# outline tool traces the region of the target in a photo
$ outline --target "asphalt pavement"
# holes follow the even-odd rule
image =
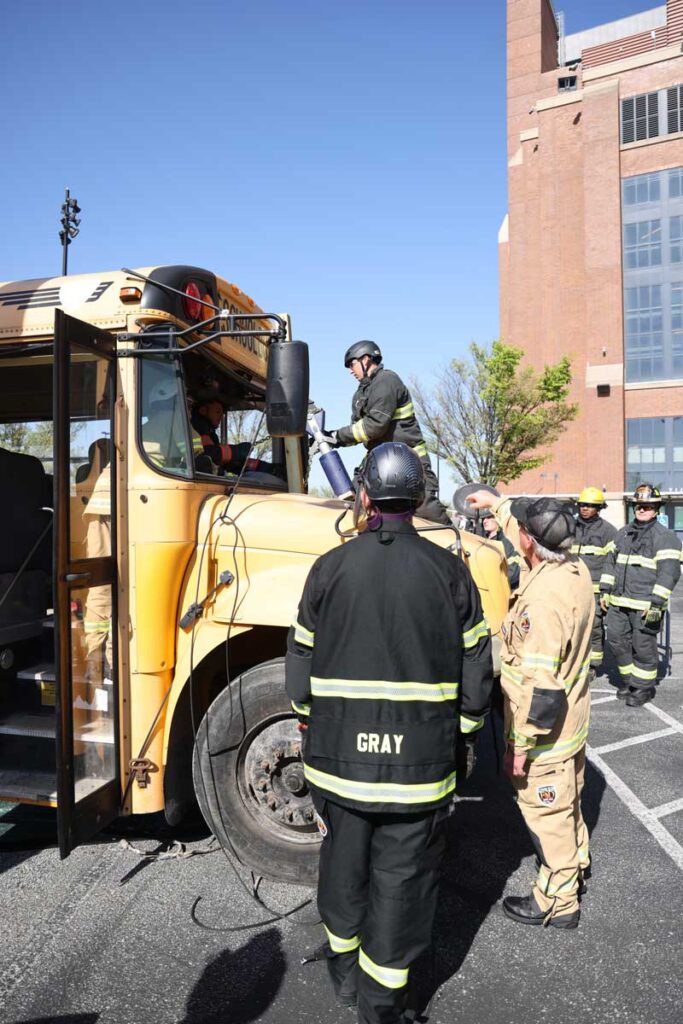
[[[534,855],[507,782],[499,773],[492,729],[482,739],[479,763],[448,824],[449,842],[432,953],[414,972],[414,1000],[435,1024],[518,1024],[679,1024],[682,1018],[683,855],[683,595],[674,603],[672,674],[662,682],[655,702],[639,709],[625,708],[606,675],[595,681],[584,808],[591,834],[594,869],[577,931],[521,927],[502,916],[503,895],[528,893],[534,874]],[[0,953],[0,1021],[15,1024],[246,1024],[255,1020],[278,1024],[352,1024],[356,1015],[334,1005],[323,962],[299,963],[323,941],[314,900],[286,920],[267,921],[271,914],[251,899],[249,872],[239,881],[224,855],[201,828],[171,835],[153,821],[139,821],[123,840],[111,834],[78,849],[63,863],[58,859],[50,810],[5,807],[0,820],[0,895],[2,914]],[[264,880],[259,891],[265,904],[280,915],[313,897],[309,891]],[[242,932],[222,931],[261,921],[262,925]],[[165,856],[147,860],[132,848]]]

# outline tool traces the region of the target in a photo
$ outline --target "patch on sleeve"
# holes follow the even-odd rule
[[[530,632],[532,624],[530,615],[529,615],[528,611],[524,611],[521,615],[519,621],[519,626],[522,631],[526,634]]]
[[[555,803],[557,796],[555,785],[549,784],[545,784],[537,787],[537,794],[539,803],[546,806],[550,806]]]

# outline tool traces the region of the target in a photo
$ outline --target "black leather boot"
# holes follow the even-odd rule
[[[630,707],[638,707],[642,706],[654,698],[656,691],[654,687],[653,688],[632,690],[626,697],[626,705]]]
[[[503,911],[506,916],[519,923],[530,925],[543,925],[547,914],[539,908],[533,894],[524,897],[514,896],[506,897],[503,901]],[[580,910],[578,909],[572,913],[551,918],[548,922],[548,926],[563,929],[573,929],[577,927],[580,919]]]

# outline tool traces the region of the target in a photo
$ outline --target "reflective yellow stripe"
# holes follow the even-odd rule
[[[364,443],[368,441],[368,436],[364,428],[362,419],[352,423],[352,433],[355,440],[360,443]]]
[[[109,513],[111,510],[111,499],[94,496],[89,499],[87,506],[87,511],[92,512],[96,510],[100,512]]]
[[[375,964],[361,948],[359,955],[359,965],[362,970],[380,984],[385,987],[392,989],[398,989],[407,986],[409,970],[384,967]]]
[[[614,585],[616,582],[616,578],[614,575],[607,573],[603,573],[600,578],[600,585]]]
[[[654,558],[648,558],[644,556],[633,554],[623,554],[621,553],[617,555],[617,563],[634,566],[641,566],[653,570],[656,568],[656,562]]]
[[[564,740],[548,744],[538,745],[528,753],[528,757],[532,759],[542,759],[546,756],[551,756],[559,754],[569,757],[580,749],[585,743],[588,733],[588,723],[579,731],[579,732],[569,739]]]
[[[553,873],[548,871],[543,865],[538,871],[537,884],[540,890],[546,895],[551,897],[566,891],[570,891],[577,886],[578,880],[578,871],[573,872],[570,877],[560,884],[552,885],[549,883]]]
[[[656,553],[655,558],[656,561],[666,560],[669,559],[680,560],[683,553],[680,549],[662,549]]]
[[[521,558],[518,554],[514,554],[509,556],[507,560],[509,565],[521,565]]]
[[[300,704],[296,702],[292,701],[291,705],[296,714],[308,716],[310,714],[311,706],[310,704]]]
[[[462,714],[460,716],[460,731],[464,734],[469,734],[477,731],[484,725],[484,718],[473,719]]]
[[[462,634],[462,644],[465,649],[469,649],[476,646],[480,640],[488,636],[489,632],[488,625],[486,620],[482,620],[473,627]]]
[[[501,677],[519,686],[523,681],[524,676],[522,672],[505,663],[501,665]]]
[[[533,747],[536,741],[535,737],[528,737],[521,733],[517,732],[512,725],[508,733],[508,740],[516,746],[529,747]]]
[[[85,633],[93,633],[106,632],[111,629],[111,619],[103,619],[99,620],[84,620],[84,629]]]
[[[459,682],[427,683],[368,680],[330,679],[311,676],[311,694],[316,697],[340,697],[352,699],[441,702],[458,698]]]
[[[193,434],[192,437],[192,448],[193,452],[203,453],[204,448],[203,444],[200,436]]]
[[[410,418],[414,416],[414,407],[412,402],[410,402],[398,408],[397,407],[392,417],[392,420],[396,421]]]
[[[426,457],[428,453],[427,451],[427,447],[425,443],[422,442],[415,445],[414,450],[416,454],[420,457]]]
[[[659,596],[667,600],[671,595],[672,591],[668,588],[660,584],[655,584],[653,588],[653,595]]]
[[[561,658],[548,655],[540,654],[529,654],[523,656],[521,664],[523,669],[545,668],[553,672],[558,668],[561,662]]]
[[[600,592],[600,584],[598,583],[594,583],[593,586],[594,593],[599,594]]]
[[[618,668],[620,675],[625,676],[630,676],[634,665],[630,663],[626,665],[619,665]]]
[[[324,929],[327,935],[329,944],[332,951],[336,953],[344,953],[351,952],[360,947],[361,940],[359,935],[346,939],[338,936],[333,933],[323,924]]]
[[[330,792],[347,799],[371,803],[386,803],[419,804],[441,800],[454,791],[456,783],[456,773],[452,772],[444,779],[430,783],[416,784],[404,784],[381,782],[373,783],[344,779],[304,764],[304,773],[308,782]]]
[[[650,602],[646,600],[634,599],[629,598],[622,595],[610,595],[610,604],[620,607],[635,610],[645,610],[649,608]]]
[[[601,663],[603,659],[603,651],[592,651],[590,656],[590,660],[591,664]]]
[[[298,620],[291,622],[295,632],[295,640],[300,644],[313,648],[315,641],[315,632],[308,630],[299,623]]]
[[[634,663],[631,667],[631,673],[633,677],[648,681],[657,679],[657,669],[645,669],[641,668]]]
[[[600,556],[604,556],[608,555],[614,546],[609,544],[603,547],[599,547],[592,545],[573,544],[570,551],[575,554]]]

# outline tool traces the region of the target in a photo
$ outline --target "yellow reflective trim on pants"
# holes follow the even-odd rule
[[[484,722],[483,718],[474,719],[462,714],[460,716],[460,731],[464,734],[470,734],[482,728]]]
[[[351,428],[354,439],[360,443],[364,443],[368,441],[368,436],[364,428],[362,419],[353,423]]]
[[[542,865],[538,872],[536,883],[543,894],[550,897],[558,895],[563,892],[572,890],[578,884],[578,871],[572,873],[570,877],[563,882],[557,885],[551,885],[550,882],[553,872],[548,872],[546,868]]]
[[[393,421],[408,419],[414,417],[414,407],[412,401],[400,407],[397,407],[392,417]]]
[[[291,705],[296,714],[308,716],[310,714],[311,706],[310,704],[301,704],[291,700]]]
[[[562,740],[554,743],[538,745],[528,752],[528,757],[534,759],[542,758],[545,755],[555,755],[560,754],[568,758],[578,751],[585,743],[588,733],[588,723],[579,732],[569,739]]]
[[[650,603],[648,600],[640,599],[634,599],[626,597],[622,595],[617,596],[613,595],[610,595],[610,604],[617,607],[632,610],[646,610],[650,607]]]
[[[324,772],[304,763],[304,774],[308,782],[325,790],[347,799],[371,803],[386,803],[419,804],[440,800],[454,791],[456,782],[456,773],[452,772],[444,779],[430,783],[414,784],[403,784],[382,782],[372,783],[346,779]]]
[[[314,647],[315,641],[315,633],[305,628],[296,620],[291,623],[295,633],[295,640],[302,645],[310,647]]]
[[[630,663],[626,665],[618,665],[619,674],[623,676],[631,674],[634,664]]]
[[[344,953],[351,952],[360,947],[361,941],[360,934],[347,939],[337,936],[332,932],[323,924],[324,929],[326,933],[331,950],[336,953]]]
[[[486,620],[482,620],[473,627],[462,634],[462,644],[465,649],[469,649],[475,647],[479,641],[489,635],[489,629]]]
[[[108,632],[111,628],[111,619],[103,619],[99,620],[84,620],[84,633],[93,633]]]
[[[392,989],[398,989],[407,986],[409,972],[408,968],[402,969],[383,967],[374,963],[361,947],[359,955],[359,965],[362,970],[382,986]]]
[[[603,651],[592,651],[590,655],[590,660],[591,664],[601,663],[603,659]]]
[[[655,584],[653,588],[653,595],[656,596],[661,597],[667,601],[671,595],[672,591],[668,588],[660,584]]]
[[[656,561],[660,561],[669,559],[680,560],[683,556],[683,551],[679,549],[662,549],[656,553],[655,558]]]
[[[651,669],[645,669],[641,668],[634,663],[631,667],[631,675],[636,678],[648,681],[657,679],[657,668]]]
[[[433,684],[407,681],[403,682],[376,680],[330,679],[311,676],[311,694],[316,697],[338,697],[353,699],[442,702],[456,699],[459,691],[459,682],[446,682]]]

